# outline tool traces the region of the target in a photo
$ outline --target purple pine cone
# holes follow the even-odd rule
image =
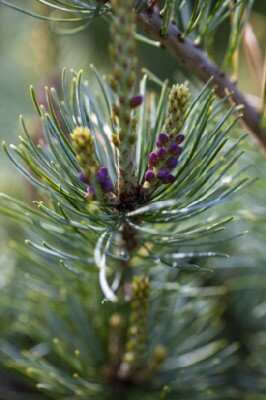
[[[160,169],[157,173],[157,177],[159,177],[157,178],[164,182],[167,181],[169,173],[167,169],[163,168],[164,169]]]
[[[88,181],[86,177],[83,172],[79,172],[78,174],[78,178],[81,182],[86,183],[88,183]]]
[[[156,143],[157,148],[162,148],[163,147],[163,143],[158,139],[157,138]]]
[[[169,152],[176,155],[181,154],[182,150],[183,150],[182,147],[177,144],[178,143],[172,142],[169,146]]]
[[[98,172],[102,174],[107,178],[108,176],[108,171],[107,167],[103,166],[99,168]]]
[[[168,143],[166,142],[170,139],[169,138],[168,134],[164,133],[161,133],[158,138],[158,140],[162,143]]]
[[[100,184],[104,184],[106,180],[106,176],[101,172],[99,170],[96,174],[96,182]]]
[[[166,157],[167,153],[166,148],[165,150],[162,146],[162,148],[159,148],[157,152],[158,157],[162,159],[164,159]]]
[[[185,135],[183,134],[178,134],[176,138],[176,142],[177,144],[181,144],[184,140],[185,139]]]
[[[143,96],[141,95],[135,95],[137,96],[133,96],[130,100],[130,106],[131,108],[135,108],[141,105],[143,101]]]
[[[87,188],[87,192],[93,192],[94,193],[95,192],[95,188],[94,185],[89,185]]]
[[[173,156],[169,158],[167,162],[167,166],[170,170],[171,169],[175,168],[178,164],[178,158]]]
[[[145,174],[145,177],[146,181],[151,182],[154,178],[154,172],[151,170],[147,170]]]
[[[106,193],[110,192],[113,188],[113,187],[112,183],[110,179],[107,179],[103,184],[103,188]]]
[[[158,164],[158,156],[156,152],[151,152],[148,157],[149,164],[152,166],[154,166]]]
[[[175,176],[171,174],[169,174],[168,177],[168,182],[171,184],[175,182]]]

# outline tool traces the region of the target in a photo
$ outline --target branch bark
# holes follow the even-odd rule
[[[251,105],[247,99],[236,86],[217,65],[211,62],[203,51],[199,48],[189,39],[183,38],[176,25],[170,22],[166,36],[161,35],[162,18],[160,12],[156,6],[152,12],[139,12],[137,21],[139,26],[154,39],[159,41],[165,48],[177,58],[179,62],[183,65],[202,81],[205,83],[212,77],[216,93],[220,98],[224,97],[227,91],[232,92],[231,98],[236,104],[243,106],[243,115],[242,120],[247,128],[253,135],[257,143],[266,151],[266,131],[261,128],[260,123],[260,113]]]

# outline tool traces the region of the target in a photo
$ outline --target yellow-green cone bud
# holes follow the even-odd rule
[[[187,111],[189,102],[190,94],[189,89],[183,84],[179,85],[177,84],[172,87],[169,97],[169,106],[168,113],[165,125],[165,131],[170,135],[176,135],[180,130],[184,122],[185,115]]]
[[[129,318],[129,324],[127,336],[127,341],[125,347],[126,351],[122,357],[121,372],[122,377],[124,375],[128,376],[131,372],[142,365],[143,361],[143,356],[145,353],[147,346],[147,334],[148,312],[148,303],[149,299],[150,285],[148,277],[142,275],[140,276],[135,276],[132,281],[131,288],[131,310]]]
[[[76,157],[78,162],[82,168],[84,175],[89,181],[92,173],[94,173],[97,167],[97,162],[95,158],[95,152],[94,139],[90,131],[87,127],[76,127],[70,135],[74,147],[77,153]]]

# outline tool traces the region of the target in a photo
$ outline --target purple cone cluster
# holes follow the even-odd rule
[[[167,133],[161,133],[158,137],[156,141],[156,145],[158,150],[150,153],[148,157],[148,169],[145,174],[145,178],[147,182],[153,182],[156,178],[160,181],[165,184],[172,183],[175,181],[175,177],[170,173],[178,164],[178,159],[183,150],[182,146],[179,145],[184,141],[185,137],[183,134],[179,134],[174,138],[170,137]]]
[[[98,170],[95,175],[95,182],[100,186],[104,193],[108,193],[109,192],[113,189],[113,185],[111,181],[109,176],[107,167],[103,166],[98,169]],[[91,201],[94,197],[95,193],[95,187],[93,184],[89,184],[87,188],[87,193],[86,191],[85,198]],[[83,173],[82,172],[78,174],[78,177],[81,181],[85,183],[89,183],[87,179]]]

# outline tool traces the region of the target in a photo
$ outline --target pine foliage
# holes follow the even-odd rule
[[[47,100],[49,111],[38,105],[32,90],[33,101],[44,126],[45,144],[35,146],[21,117],[23,135],[18,146],[3,144],[7,155],[16,166],[43,194],[43,200],[37,202],[34,209],[16,200],[1,195],[3,211],[30,225],[31,235],[26,243],[32,248],[55,257],[62,266],[85,276],[98,267],[100,282],[106,299],[115,300],[114,289],[122,277],[116,266],[118,261],[129,261],[137,256],[136,263],[151,268],[159,263],[171,267],[185,269],[198,269],[190,260],[203,257],[227,255],[215,252],[215,244],[221,240],[220,233],[232,219],[232,216],[218,215],[211,210],[233,196],[247,180],[237,169],[230,175],[240,154],[237,141],[233,146],[226,146],[228,132],[237,121],[234,106],[222,116],[224,101],[216,101],[212,92],[206,85],[189,108],[184,128],[186,139],[184,148],[177,171],[178,177],[175,183],[169,187],[165,185],[156,186],[153,192],[135,204],[106,202],[104,198],[99,198],[97,202],[87,202],[84,198],[87,186],[79,180],[80,167],[75,157],[75,151],[70,142],[69,135],[77,126],[88,126],[94,137],[97,158],[102,165],[107,165],[114,186],[117,180],[117,170],[115,149],[112,143],[113,122],[110,118],[112,101],[110,87],[96,75],[98,82],[97,94],[93,95],[88,86],[82,83],[82,73],[75,75],[69,85],[64,72],[62,79],[63,102],[59,99],[55,89],[47,90]],[[145,99],[138,112],[136,165],[139,186],[144,185],[144,174],[149,153],[154,149],[154,143],[166,120],[168,89],[163,85],[158,102],[146,92],[147,75],[142,79],[140,91]],[[123,241],[123,228],[134,233],[137,251],[132,254]],[[160,252],[156,251],[160,242]],[[223,239],[232,239],[224,235]]]
[[[186,84],[169,85],[148,72],[137,80],[135,39],[152,43],[136,33],[136,13],[146,12],[158,2],[146,1],[55,1],[38,1],[28,3],[40,3],[48,10],[43,16],[14,2],[0,0],[2,4],[38,18],[49,20],[55,30],[72,33],[84,28],[96,17],[103,17],[110,25],[112,41],[110,49],[113,70],[109,77],[102,77],[92,65],[87,73],[63,70],[60,88],[46,87],[41,105],[33,87],[30,91],[36,113],[42,125],[42,132],[38,140],[32,136],[22,116],[19,145],[2,143],[6,155],[29,182],[33,190],[34,201],[30,204],[0,193],[0,212],[16,221],[25,244],[15,241],[18,277],[3,290],[3,303],[15,317],[13,322],[7,318],[10,331],[4,329],[4,338],[0,343],[0,358],[5,376],[10,377],[10,370],[23,389],[20,393],[7,385],[3,388],[3,399],[115,399],[239,399],[245,389],[257,400],[265,389],[263,349],[265,345],[263,328],[256,334],[256,344],[237,338],[231,339],[224,321],[226,303],[232,301],[237,310],[243,310],[243,302],[236,293],[242,287],[249,292],[250,275],[234,277],[238,282],[229,293],[221,281],[205,284],[206,275],[190,273],[195,270],[208,271],[217,258],[226,258],[217,265],[229,265],[226,243],[242,235],[243,230],[231,227],[236,213],[230,205],[233,198],[239,199],[239,192],[253,180],[248,178],[246,163],[241,163],[243,134],[232,140],[242,110],[235,105],[227,106],[230,93],[218,101],[209,82],[196,92]],[[231,20],[231,33],[225,58],[225,66],[231,62],[253,1],[238,1],[196,2],[165,1],[162,13],[162,35],[166,35],[170,21],[175,17],[183,37],[188,36],[210,49],[219,26],[227,19]],[[250,313],[262,315],[264,300],[259,304],[250,306]],[[241,346],[252,347],[252,357],[242,359]]]

